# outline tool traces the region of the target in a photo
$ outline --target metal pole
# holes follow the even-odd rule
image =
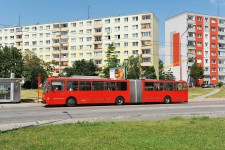
[[[59,75],[61,72],[61,24],[59,24]]]

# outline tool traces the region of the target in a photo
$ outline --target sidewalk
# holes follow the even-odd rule
[[[189,99],[189,101],[225,101],[225,98],[205,98],[212,95],[213,95],[217,93],[222,89],[219,88],[217,89],[216,89],[213,91],[207,94],[196,97],[192,99]]]
[[[33,102],[24,103],[20,102],[22,103],[0,103],[0,109],[5,108],[14,108],[29,107],[44,106],[45,104]]]

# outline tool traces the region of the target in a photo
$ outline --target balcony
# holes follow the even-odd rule
[[[194,45],[187,45],[187,48],[190,49],[196,49],[196,46]]]
[[[152,54],[142,54],[142,58],[148,58],[152,57]]]
[[[94,55],[93,60],[102,60],[103,58],[103,56],[95,56]]]
[[[219,31],[218,34],[219,35],[225,35],[225,32],[223,32]]]
[[[17,30],[16,35],[22,35],[24,33],[22,31],[18,31]]]
[[[218,27],[225,28],[225,24],[223,23],[224,24],[220,23],[219,22]]]
[[[225,76],[225,72],[221,71],[220,72],[219,70],[218,75],[223,76]]]
[[[221,46],[220,48],[219,46],[219,51],[225,51],[225,46]]]
[[[195,41],[196,40],[194,36],[188,36],[188,41]]]
[[[139,22],[142,24],[148,23],[152,23],[152,20],[150,19],[143,19]]]
[[[225,44],[225,39],[220,39],[219,37],[218,42],[219,43]]]
[[[187,19],[188,24],[195,24],[195,20],[193,19]]]
[[[218,64],[218,67],[225,67],[225,64]]]
[[[142,61],[141,66],[152,66],[152,63],[150,62],[143,62]]]
[[[188,58],[195,58],[196,56],[196,54],[194,53],[188,53]]]
[[[24,40],[21,38],[19,38],[14,41],[18,42],[22,42]]]
[[[191,67],[194,63],[195,62],[188,62],[188,66]]]
[[[97,44],[101,44],[102,42],[102,40],[96,40],[92,43]]]
[[[151,36],[141,36],[141,38],[139,39],[144,40],[151,40]]]
[[[60,43],[52,43],[52,46],[55,47],[59,47],[60,45]]]
[[[94,32],[93,35],[96,36],[102,36],[103,32]]]

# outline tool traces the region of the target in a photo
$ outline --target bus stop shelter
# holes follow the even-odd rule
[[[19,78],[0,78],[0,103],[7,102],[20,102],[21,98],[21,86],[20,82],[23,80]]]

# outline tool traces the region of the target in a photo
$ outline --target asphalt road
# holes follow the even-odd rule
[[[25,127],[29,127],[37,125],[41,125],[62,123],[66,122],[89,121],[120,121],[143,120],[153,120],[166,119],[176,117],[183,117],[187,118],[195,116],[223,117],[225,118],[225,101],[191,101],[187,103],[167,104],[153,104],[131,105],[127,105],[119,106],[115,105],[93,106],[63,107],[65,106],[49,107],[45,107],[45,105],[39,104],[4,104],[0,105],[0,130],[8,130],[16,128]]]

